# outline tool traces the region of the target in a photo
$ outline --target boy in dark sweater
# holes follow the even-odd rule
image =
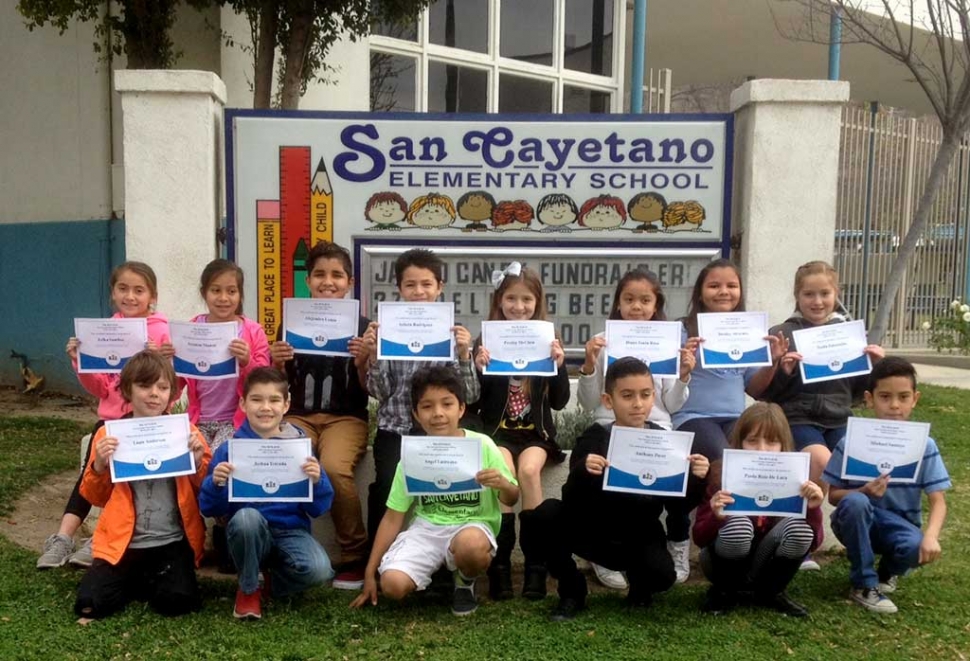
[[[666,536],[659,518],[664,506],[660,499],[644,495],[604,491],[602,487],[612,425],[593,424],[577,440],[570,458],[570,472],[562,493],[562,500],[548,499],[532,512],[521,514],[523,552],[545,560],[550,574],[558,581],[559,603],[551,616],[554,621],[570,620],[585,607],[586,580],[572,558],[573,554],[615,571],[625,571],[630,588],[627,600],[631,606],[649,606],[653,594],[669,589],[675,582],[675,569],[666,546]],[[604,405],[613,411],[619,426],[663,430],[647,420],[654,398],[653,380],[649,367],[638,359],[630,357],[618,360],[609,367],[605,381]],[[709,466],[708,460],[702,455],[690,455],[691,481],[705,479]]]

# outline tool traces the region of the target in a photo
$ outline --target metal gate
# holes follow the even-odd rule
[[[843,302],[855,318],[871,320],[881,299],[885,281],[913,219],[914,212],[942,138],[942,129],[936,121],[906,117],[898,112],[872,104],[866,107],[845,106],[842,117],[840,169],[834,263],[840,274]],[[949,313],[949,301],[966,296],[968,269],[968,211],[970,204],[970,147],[965,137],[942,184],[916,252],[908,267],[893,310],[885,347],[927,347],[929,332],[921,329],[923,322]]]

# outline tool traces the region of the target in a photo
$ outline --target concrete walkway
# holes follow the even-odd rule
[[[966,369],[951,367],[918,363],[914,362],[917,372],[917,377],[918,383],[926,383],[939,386],[953,387],[963,389],[970,389],[970,369]]]

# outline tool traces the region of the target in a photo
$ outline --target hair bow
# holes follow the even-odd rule
[[[497,289],[502,283],[507,276],[519,276],[521,273],[522,267],[519,262],[512,262],[503,270],[496,270],[492,272],[492,283],[494,288]]]

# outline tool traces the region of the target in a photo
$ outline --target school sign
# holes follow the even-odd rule
[[[601,331],[617,278],[630,268],[643,266],[657,272],[664,284],[670,313],[682,314],[696,273],[707,261],[728,251],[733,122],[731,115],[615,115],[569,116],[277,112],[228,110],[227,115],[227,187],[231,254],[248,273],[245,295],[247,314],[259,320],[272,337],[280,323],[283,297],[306,296],[304,256],[318,240],[334,241],[353,251],[362,313],[375,318],[377,301],[396,299],[392,266],[396,255],[411,247],[427,247],[441,253],[447,264],[445,299],[456,302],[456,319],[478,333],[480,319],[487,317],[492,272],[517,259],[538,271],[546,288],[550,312],[568,348],[579,350],[591,335]]]

